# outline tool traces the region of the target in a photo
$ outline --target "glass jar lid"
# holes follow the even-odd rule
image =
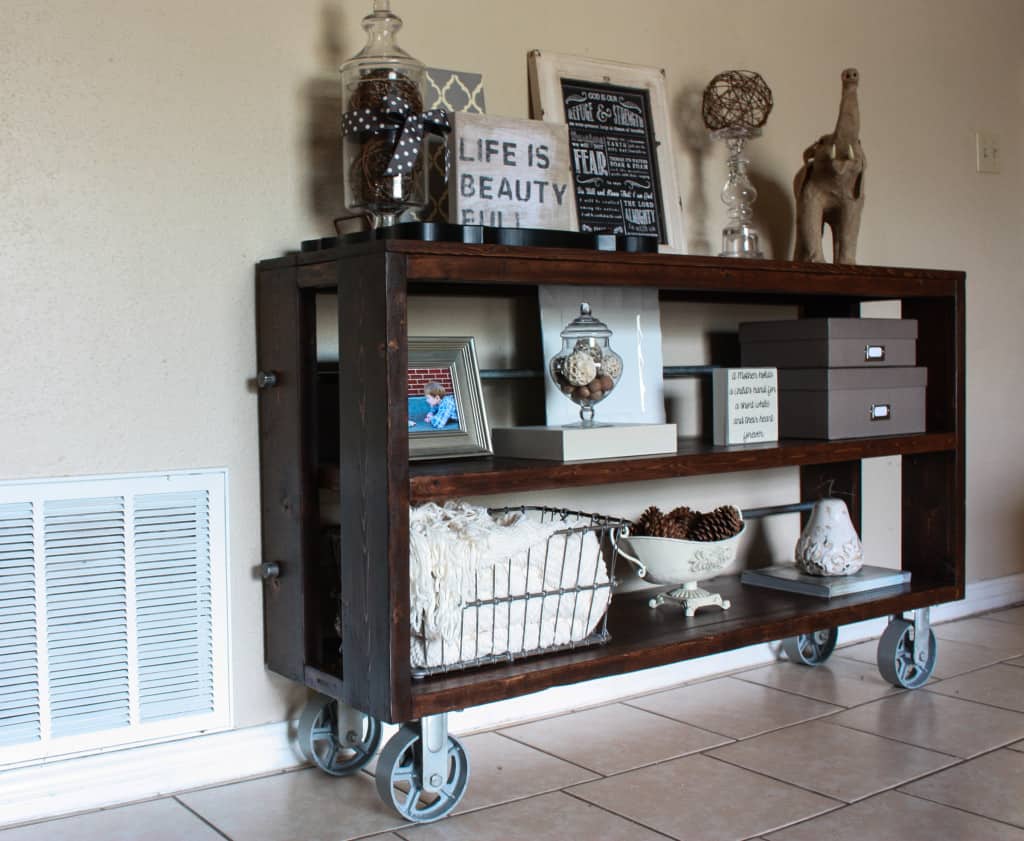
[[[580,306],[580,315],[567,324],[565,328],[560,334],[563,339],[584,338],[606,338],[611,336],[612,332],[605,323],[594,317],[591,313],[590,303],[582,302]]]
[[[402,20],[390,10],[390,0],[374,0],[373,11],[362,19],[362,28],[366,31],[368,38],[366,45],[355,55],[341,66],[344,72],[393,66],[415,71],[425,71],[425,65],[410,55],[397,44],[396,36],[403,24]]]

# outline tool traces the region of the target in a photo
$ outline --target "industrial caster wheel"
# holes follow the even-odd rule
[[[376,751],[381,739],[382,727],[377,719],[350,708],[330,697],[318,694],[309,701],[303,711],[298,726],[298,741],[303,754],[325,772],[334,776],[344,776],[356,772],[368,762]]]
[[[790,661],[813,667],[825,662],[835,649],[838,637],[838,628],[830,628],[815,631],[809,634],[803,634],[782,640],[782,648]]]
[[[376,786],[381,799],[393,807],[404,819],[422,823],[437,820],[449,814],[460,801],[465,792],[469,776],[468,757],[461,743],[443,728],[438,743],[434,746],[433,769],[425,768],[424,746],[432,737],[423,738],[428,729],[422,724],[411,723],[404,725],[386,744],[380,755],[375,772]]]
[[[933,671],[937,653],[937,644],[933,633],[929,628],[927,648],[921,650],[915,659],[915,627],[913,622],[900,618],[894,618],[889,624],[879,640],[877,651],[877,663],[880,673],[885,680],[897,686],[908,689],[915,689],[925,684]]]

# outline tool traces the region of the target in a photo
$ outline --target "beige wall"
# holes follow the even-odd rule
[[[290,2],[107,0],[0,0],[0,442],[0,479],[224,465],[230,469],[231,614],[236,721],[241,726],[282,719],[291,686],[262,670],[259,585],[251,571],[259,557],[256,398],[245,382],[254,373],[253,263],[328,231],[338,182],[323,171],[322,125],[333,123],[334,63],[360,46],[358,22],[370,0],[294,0]],[[1019,152],[1024,144],[1024,5],[1017,0],[862,0],[858,3],[811,0],[640,0],[521,0],[515,3],[396,0],[407,23],[404,46],[429,64],[483,72],[491,113],[526,116],[526,51],[539,48],[666,67],[671,101],[724,68],[750,67],[764,74],[777,99],[765,136],[751,146],[762,223],[778,256],[788,253],[792,209],[788,186],[803,147],[834,124],[842,68],[860,68],[863,141],[870,163],[861,262],[958,268],[968,271],[968,570],[971,581],[1024,571],[1024,450],[1015,443],[1024,400],[1012,377],[1024,355],[1024,286],[1018,277],[1024,184]],[[726,486],[723,479],[704,479],[685,487],[698,501],[727,494],[743,505],[795,484],[790,472]],[[891,540],[892,463],[875,466],[877,492],[866,505],[878,545]],[[980,127],[1000,134],[1004,154],[1001,176],[975,174],[973,132]],[[585,492],[582,503],[629,508],[639,498],[634,487]],[[716,149],[704,185],[713,204],[712,241],[723,219],[716,205],[722,154]],[[691,166],[678,135],[674,136],[682,194],[690,195]],[[650,501],[673,498],[680,486],[659,482]]]

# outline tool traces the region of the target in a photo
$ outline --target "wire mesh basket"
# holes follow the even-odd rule
[[[412,675],[419,677],[603,643],[611,639],[607,627],[607,611],[612,596],[618,540],[629,526],[628,521],[603,515],[545,506],[521,506],[488,509],[494,518],[518,513],[542,523],[560,525],[545,541],[499,563],[477,570],[464,587],[457,639],[429,638],[411,628],[410,647]],[[332,561],[340,560],[338,527],[324,530]],[[336,623],[339,633],[341,623],[339,614]]]
[[[489,509],[495,519],[518,513],[539,523],[560,525],[547,540],[476,572],[463,586],[463,599],[458,631],[454,639],[413,633],[410,642],[413,675],[418,677],[606,642],[610,637],[607,628],[607,611],[612,595],[618,537],[629,524],[623,520],[584,512],[537,506]]]

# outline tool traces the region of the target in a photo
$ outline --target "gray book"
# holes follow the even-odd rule
[[[758,569],[746,570],[742,573],[741,583],[813,596],[828,598],[882,588],[902,585],[909,582],[911,577],[911,571],[869,566],[865,565],[855,574],[840,576],[816,576],[804,574],[791,562]]]

